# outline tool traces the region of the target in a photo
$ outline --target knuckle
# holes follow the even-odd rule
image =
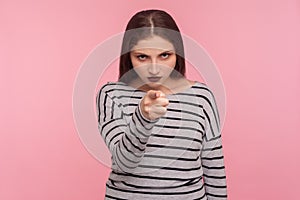
[[[169,100],[167,98],[165,101],[166,106],[167,105],[169,104]]]
[[[147,106],[146,105],[144,109],[147,114],[151,113],[150,112],[150,108]]]
[[[145,107],[146,106],[150,105],[151,101],[149,99],[145,99],[144,102]]]

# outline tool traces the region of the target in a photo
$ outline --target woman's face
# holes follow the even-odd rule
[[[169,79],[169,76],[176,64],[176,57],[175,50],[173,44],[159,36],[154,36],[149,38],[139,41],[132,49],[130,53],[131,62],[135,71],[139,76],[142,81],[152,88],[157,88],[161,86],[165,81]]]

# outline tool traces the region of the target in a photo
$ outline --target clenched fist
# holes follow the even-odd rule
[[[166,108],[169,103],[169,100],[168,100],[163,92],[159,90],[149,90],[145,95],[141,101],[140,104],[142,113],[147,119],[152,120],[159,118],[165,114],[167,110],[167,108]]]

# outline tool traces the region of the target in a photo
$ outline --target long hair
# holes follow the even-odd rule
[[[123,37],[121,54],[120,58],[119,69],[119,73],[118,80],[127,83],[134,79],[138,76],[133,69],[133,67],[130,56],[130,52],[135,45],[141,40],[148,38],[155,35],[163,38],[167,40],[172,43],[175,49],[176,57],[176,64],[173,71],[170,75],[171,78],[177,78],[185,76],[185,63],[183,42],[181,34],[179,29],[176,23],[172,17],[166,12],[161,10],[152,9],[150,10],[144,10],[137,13],[131,18],[127,24],[125,33]]]

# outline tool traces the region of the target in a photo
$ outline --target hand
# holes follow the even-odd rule
[[[163,92],[159,90],[149,90],[143,98],[141,102],[141,109],[143,116],[145,116],[147,119],[152,120],[159,118],[165,114],[167,110],[167,108],[166,108],[169,103],[169,100],[168,100]]]

